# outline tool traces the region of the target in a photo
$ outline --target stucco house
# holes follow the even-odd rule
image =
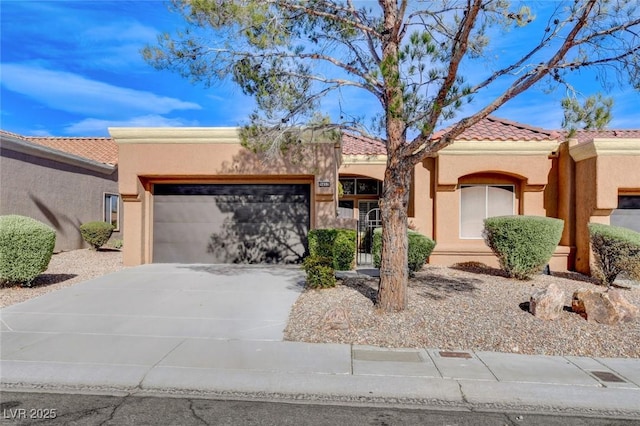
[[[118,229],[115,238],[123,238],[123,226],[127,227],[124,260],[126,266],[158,262],[215,263],[251,262],[258,263],[299,262],[306,253],[308,230],[325,227],[358,227],[363,235],[368,225],[379,226],[378,206],[386,161],[385,146],[381,142],[352,134],[316,139],[314,144],[300,144],[290,155],[274,160],[241,147],[237,128],[110,128],[111,138],[56,138],[27,137],[0,131],[0,214],[24,214],[49,224],[58,231],[57,251],[84,247],[77,226],[91,220],[112,221]],[[566,132],[543,129],[490,116],[460,135],[453,144],[414,167],[408,213],[411,227],[438,241],[429,263],[446,265],[473,260],[496,266],[497,261],[482,239],[482,220],[493,215],[520,214],[556,217],[566,221],[562,239],[550,263],[551,269],[589,272],[590,253],[587,226],[589,222],[607,223],[640,230],[640,130],[578,131],[571,139]]]
[[[93,221],[105,221],[113,223],[116,228],[113,238],[121,238],[123,228],[120,216],[120,200],[118,187],[117,146],[111,138],[28,137],[0,130],[0,215],[17,214],[31,217],[49,225],[56,230],[56,252],[88,247],[81,238],[79,227],[82,223]]]
[[[127,232],[123,261],[128,265],[156,262],[296,262],[304,255],[308,229],[336,226],[355,227],[357,222],[375,221],[386,159],[383,143],[346,133],[338,140],[328,138],[302,147],[293,158],[272,160],[241,147],[236,128],[110,128],[110,134],[119,147],[119,186]],[[566,133],[542,129],[490,116],[462,134],[453,144],[414,167],[410,192],[409,218],[412,226],[438,243],[428,262],[439,265],[473,260],[495,265],[496,260],[481,237],[483,218],[508,214],[540,215],[564,219],[565,233],[550,263],[551,269],[589,272],[589,246],[587,228],[589,222],[609,223],[639,229],[640,224],[640,130],[579,131],[569,140]]]

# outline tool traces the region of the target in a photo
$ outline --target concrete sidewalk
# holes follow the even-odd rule
[[[453,406],[471,409],[559,411],[568,413],[621,415],[640,418],[640,359],[613,359],[578,357],[537,356],[471,351],[448,352],[435,349],[392,349],[344,344],[319,344],[282,341],[282,332],[290,308],[300,290],[300,270],[233,267],[147,265],[115,273],[0,310],[0,385],[7,390],[42,390],[123,394],[195,394],[200,396],[375,403],[409,404],[424,407]]]
[[[640,417],[640,360],[575,357],[537,356],[484,352],[445,352],[432,349],[391,349],[343,344],[319,344],[292,342],[223,340],[196,338],[163,338],[102,335],[82,335],[21,333],[10,336],[11,342],[3,341],[3,354],[0,366],[2,386],[7,389],[43,389],[85,392],[156,394],[176,393],[234,397],[253,397],[300,400],[410,404],[425,406],[457,406],[478,409],[528,409],[586,414],[599,413]],[[45,339],[54,339],[61,348],[73,342],[73,350],[52,350],[45,354],[38,348]],[[4,351],[5,345],[28,350]]]

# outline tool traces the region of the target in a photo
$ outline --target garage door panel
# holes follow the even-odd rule
[[[614,210],[613,211],[610,218],[610,223],[613,225],[628,228],[640,232],[640,195],[620,195],[618,198],[618,209]]]
[[[156,185],[154,200],[154,262],[217,263],[292,263],[300,261],[306,252],[308,231],[310,222],[310,185],[264,184],[235,184],[213,185],[188,184],[184,185]]]
[[[640,232],[640,209],[618,209],[614,210],[611,216],[611,225],[618,226],[628,228]]]
[[[214,223],[221,222],[226,218],[231,216],[231,213],[225,213],[220,210],[215,202],[211,201],[210,202],[190,203],[179,204],[177,203],[167,203],[161,202],[155,203],[154,210],[154,220],[159,223],[183,223],[187,222],[200,223]]]
[[[201,243],[205,248],[209,238],[204,238],[203,236],[211,235],[220,233],[222,228],[220,224],[204,223],[164,223],[162,226],[162,232],[154,233],[154,243],[179,243],[183,242],[187,243]]]

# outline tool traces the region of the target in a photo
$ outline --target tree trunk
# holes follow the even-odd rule
[[[411,169],[404,167],[396,161],[392,161],[387,167],[383,187],[383,194],[380,204],[382,223],[382,244],[380,274],[380,279],[377,298],[377,307],[386,312],[395,312],[404,310],[407,306],[407,289],[409,273],[408,268],[407,208],[409,196]]]

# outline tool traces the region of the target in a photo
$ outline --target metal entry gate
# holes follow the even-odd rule
[[[363,221],[361,220],[357,221],[357,257],[356,261],[357,265],[373,265],[373,256],[372,254],[374,230],[382,226],[379,207],[368,211]]]

